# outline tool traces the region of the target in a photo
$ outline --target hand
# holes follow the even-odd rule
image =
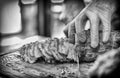
[[[79,38],[80,35],[79,34],[83,32],[85,29],[85,25],[88,20],[90,21],[90,35],[91,43],[91,47],[96,48],[98,46],[99,42],[99,31],[102,30],[102,40],[105,44],[109,39],[111,31],[111,23],[112,17],[115,11],[115,1],[111,0],[96,0],[94,1],[84,8],[71,22],[67,24],[67,27],[64,32],[65,32],[68,37],[68,38],[74,35],[75,37],[73,38],[78,38],[76,42],[76,43],[82,40],[79,40],[80,36]]]

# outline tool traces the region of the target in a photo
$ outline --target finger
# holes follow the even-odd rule
[[[96,19],[91,19],[91,32],[90,30],[91,38],[91,45],[94,49],[95,48],[98,46],[99,40],[99,28],[98,24],[99,26],[99,22],[98,18],[94,18]]]
[[[74,44],[75,42],[75,23],[72,23],[72,24],[68,26],[68,34],[69,42]]]
[[[90,32],[91,46],[91,47],[96,48],[98,46],[99,40],[99,19],[97,15],[93,12],[92,11],[88,11],[87,15],[88,15],[89,18],[91,23]]]
[[[80,39],[78,38],[81,38],[79,34],[82,33],[84,30],[85,24],[87,20],[87,16],[84,14],[82,14],[76,18],[75,23],[76,34],[77,34],[79,35],[76,35],[76,39],[77,37],[76,41],[77,39],[76,43],[83,42],[87,41],[86,40]],[[83,41],[82,42],[82,40],[83,40]]]
[[[80,32],[84,31],[85,21],[86,18],[86,22],[87,21],[86,17],[87,18],[85,14],[83,14],[81,15],[80,16],[76,18],[75,23],[76,33],[82,33]]]
[[[105,44],[109,39],[110,37],[111,27],[111,17],[107,14],[101,14],[100,17],[103,27],[103,36],[102,40]]]

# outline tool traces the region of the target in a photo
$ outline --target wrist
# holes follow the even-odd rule
[[[94,0],[92,5],[96,7],[97,9],[101,11],[105,11],[106,12],[107,11],[113,13],[115,12],[116,8],[116,0]]]

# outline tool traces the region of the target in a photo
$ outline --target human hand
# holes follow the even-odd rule
[[[90,22],[90,37],[91,47],[96,48],[98,46],[99,42],[99,37],[100,39],[99,32],[101,29],[102,31],[102,42],[106,43],[109,39],[111,31],[111,20],[113,19],[113,15],[115,11],[115,1],[111,0],[98,0],[96,1],[96,0],[94,1],[84,8],[72,21],[67,24],[67,27],[64,32],[65,32],[66,36],[68,36],[68,38],[73,38],[75,40],[74,38],[76,38],[78,39],[74,42],[78,43],[81,42],[81,39],[79,39],[81,35],[78,34],[82,33],[85,29],[85,26],[87,21],[89,20]]]

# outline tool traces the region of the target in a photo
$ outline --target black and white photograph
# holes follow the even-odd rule
[[[120,78],[120,0],[0,0],[0,78]]]

